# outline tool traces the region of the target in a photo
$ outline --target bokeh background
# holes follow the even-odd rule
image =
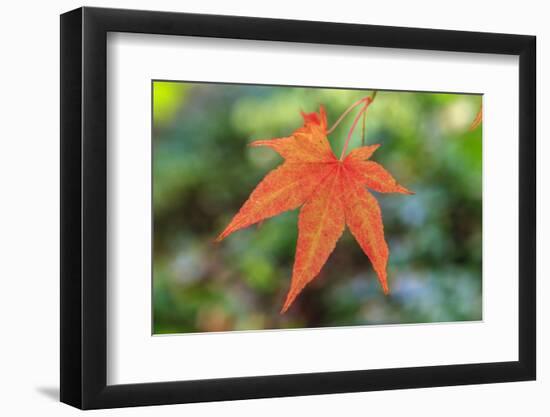
[[[153,81],[153,206],[154,210],[153,321],[155,334],[218,331],[481,320],[482,313],[482,128],[468,129],[481,106],[482,96],[475,95],[380,91],[368,111],[366,144],[382,143],[372,159],[383,164],[399,182],[416,193],[412,196],[374,193],[382,208],[386,239],[390,249],[388,272],[391,294],[384,296],[368,259],[348,231],[344,233],[318,278],[308,285],[285,315],[279,313],[290,282],[297,235],[297,210],[285,213],[233,234],[218,245],[214,241],[260,180],[282,160],[275,152],[266,148],[251,148],[246,145],[253,140],[287,136],[302,123],[300,111],[318,111],[320,103],[326,107],[330,126],[348,106],[372,91]],[[328,138],[338,156],[353,119],[351,114]],[[359,125],[349,148],[361,145],[361,130]]]

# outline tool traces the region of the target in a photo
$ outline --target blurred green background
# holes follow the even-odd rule
[[[269,219],[262,224],[235,233],[219,244],[213,242],[262,178],[282,161],[274,150],[246,147],[252,140],[287,136],[302,124],[300,111],[318,111],[320,103],[326,107],[330,126],[349,105],[372,92],[363,90],[351,90],[153,81],[153,190],[154,224],[153,317],[155,334],[401,323],[412,323],[481,320],[482,306],[482,151],[481,128],[468,130],[481,104],[481,95],[440,94],[380,91],[368,111],[366,144],[383,144],[372,158],[387,168],[399,182],[416,193],[412,196],[373,193],[381,204],[390,257],[388,267],[390,295],[384,296],[368,259],[348,231],[344,233],[318,278],[308,285],[285,315],[278,314],[290,284],[297,234],[297,209]],[[338,156],[354,116],[350,114],[328,138]],[[350,149],[361,145],[361,127],[355,130]]]

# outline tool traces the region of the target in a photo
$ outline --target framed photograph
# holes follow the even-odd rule
[[[61,401],[85,409],[534,380],[536,373],[536,251],[535,40],[533,36],[192,14],[92,8],[82,8],[61,15]]]

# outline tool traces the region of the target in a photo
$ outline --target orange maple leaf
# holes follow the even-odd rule
[[[280,313],[286,312],[302,289],[316,277],[332,252],[346,225],[370,260],[385,294],[389,292],[386,271],[389,251],[385,241],[381,211],[377,201],[366,187],[378,192],[412,194],[402,186],[379,164],[368,159],[380,145],[365,146],[352,150],[345,158],[337,159],[327,138],[327,123],[325,110],[321,105],[319,113],[302,114],[305,124],[288,137],[266,140],[259,140],[249,144],[254,147],[263,146],[271,148],[284,157],[284,162],[270,173],[260,182],[223,232],[217,237],[218,242],[234,232],[286,211],[301,207],[298,223],[298,239],[290,289]],[[366,101],[365,111],[370,101]]]
[[[471,131],[475,130],[482,122],[483,114],[481,105],[480,108],[473,121],[469,129]]]

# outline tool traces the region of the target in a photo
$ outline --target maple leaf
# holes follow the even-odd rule
[[[253,191],[238,212],[216,240],[220,241],[234,232],[286,211],[301,207],[298,222],[298,238],[290,288],[281,311],[285,313],[298,295],[320,272],[345,229],[346,225],[371,262],[384,292],[389,293],[386,271],[389,252],[385,239],[381,211],[377,201],[367,188],[383,193],[413,194],[402,186],[379,163],[368,160],[380,145],[364,146],[353,150],[344,158],[336,159],[327,137],[327,123],[325,110],[321,105],[319,113],[302,114],[305,124],[287,137],[255,141],[249,146],[258,147],[269,147],[278,153],[285,160],[281,165],[266,175]],[[367,101],[364,111],[371,101]]]
[[[482,115],[482,108],[480,105],[480,108],[473,121],[471,125],[470,126],[469,130],[472,131],[474,130],[481,124],[483,116]]]

